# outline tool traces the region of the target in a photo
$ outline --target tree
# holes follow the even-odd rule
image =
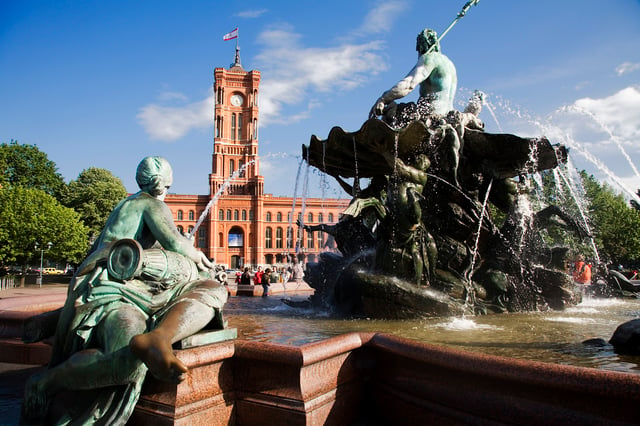
[[[92,167],[81,172],[76,180],[71,181],[63,192],[62,199],[63,204],[74,209],[79,214],[85,225],[89,228],[90,238],[95,238],[101,231],[110,213],[118,202],[127,196],[127,192],[121,180],[105,169]]]
[[[594,177],[582,171],[581,175],[589,204],[589,213],[594,226],[594,234],[601,259],[624,265],[637,264],[640,260],[640,212],[634,209],[627,203],[622,195],[617,194],[607,185],[598,183]]]
[[[72,209],[63,206],[54,198],[42,190],[15,186],[16,187],[0,188],[0,262],[5,264],[14,263],[24,267],[39,258],[39,251],[35,250],[36,242],[42,246],[51,241],[53,247],[45,253],[47,258],[68,262],[79,263],[84,257],[88,248],[87,229],[82,223],[78,214]]]
[[[60,192],[65,185],[63,178],[57,171],[57,167],[53,161],[49,160],[46,154],[38,149],[36,145],[21,145],[16,141],[12,140],[9,144],[5,143],[0,144],[0,170],[3,174],[0,178],[0,185],[9,187],[20,186],[27,188],[39,189],[55,197],[59,196]]]

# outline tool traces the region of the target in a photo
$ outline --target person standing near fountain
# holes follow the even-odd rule
[[[159,379],[177,383],[183,379],[188,368],[173,354],[172,344],[197,332],[211,323],[212,328],[224,328],[221,310],[229,295],[224,286],[212,279],[212,264],[203,253],[193,246],[193,242],[178,232],[170,210],[163,201],[173,180],[170,164],[162,157],[145,157],[137,167],[136,180],[141,190],[120,202],[111,213],[101,233],[87,257],[70,283],[66,302],[58,322],[51,361],[48,369],[31,377],[26,384],[23,414],[31,421],[54,423],[77,423],[124,424],[132,413],[138,399],[147,370]],[[158,245],[176,261],[171,279],[146,279],[139,275],[136,266],[131,277],[124,278],[114,272],[112,255],[120,242],[132,244],[143,252],[159,251]],[[56,397],[65,393],[73,405],[62,402],[59,408]],[[53,400],[57,409],[48,409]],[[127,255],[120,258],[123,262],[132,257]]]
[[[583,286],[587,286],[591,284],[591,264],[586,263],[583,255],[578,255],[575,265],[573,276],[575,282]]]
[[[394,117],[402,113],[401,109],[394,101],[409,95],[419,84],[420,88],[420,97],[418,101],[418,111],[421,116],[435,114],[444,116],[453,109],[453,103],[457,87],[457,75],[455,66],[449,58],[440,52],[439,44],[436,31],[429,29],[425,29],[417,35],[416,49],[419,56],[416,64],[407,76],[390,89],[384,92],[371,109],[370,117],[384,115],[385,121],[394,121]],[[421,111],[421,104],[425,106],[426,114]]]

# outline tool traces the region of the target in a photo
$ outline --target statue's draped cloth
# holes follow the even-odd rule
[[[98,347],[95,331],[96,327],[111,313],[120,309],[126,305],[134,307],[147,316],[147,331],[154,329],[165,313],[181,300],[181,296],[197,294],[198,300],[214,309],[221,310],[227,299],[227,290],[221,285],[218,292],[200,290],[193,287],[199,282],[196,280],[177,282],[165,289],[161,282],[155,286],[138,278],[118,283],[109,274],[106,265],[107,250],[103,250],[88,257],[78,270],[83,274],[74,277],[70,283],[69,292],[58,324],[50,366],[55,367],[77,352]],[[141,361],[133,376],[132,382],[126,385],[117,385],[72,392],[73,402],[71,410],[54,420],[59,424],[102,424],[109,425],[118,424],[129,418],[139,397],[147,368]],[[183,261],[194,263],[189,259],[183,256]],[[120,350],[130,350],[126,347]],[[89,270],[85,271],[89,263]]]

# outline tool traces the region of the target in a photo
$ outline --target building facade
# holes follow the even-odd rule
[[[269,265],[288,263],[294,255],[303,262],[314,262],[321,251],[336,250],[332,238],[321,232],[307,233],[296,225],[297,219],[306,224],[335,223],[348,203],[347,199],[321,199],[317,198],[297,199],[295,206],[292,197],[276,197],[264,193],[264,177],[259,173],[260,161],[258,151],[259,110],[258,106],[260,74],[257,70],[245,71],[240,63],[239,55],[237,50],[235,62],[229,69],[215,68],[214,75],[215,109],[214,114],[214,137],[211,172],[209,176],[209,195],[191,195],[169,194],[165,200],[173,214],[176,225],[180,231],[193,236],[194,244],[217,263],[236,269],[244,266]],[[202,213],[208,208],[208,214],[198,223]]]

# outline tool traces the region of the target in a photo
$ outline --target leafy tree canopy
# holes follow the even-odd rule
[[[39,189],[53,196],[57,197],[65,184],[62,176],[58,173],[57,168],[54,162],[48,159],[47,155],[41,151],[34,145],[21,145],[16,141],[12,140],[9,144],[5,143],[0,144],[0,169],[2,172],[0,179],[0,183],[4,186],[21,186],[27,188],[32,188]]]
[[[89,228],[90,236],[94,238],[99,234],[105,223],[110,213],[117,203],[127,196],[127,192],[121,180],[113,175],[109,170],[92,167],[81,172],[77,179],[70,182],[63,192],[62,199],[63,204],[74,209],[79,214],[85,225]]]
[[[78,214],[72,209],[63,206],[52,196],[39,189],[25,188],[20,186],[0,188],[0,263],[25,265],[39,258],[39,250],[35,250],[36,242],[42,247],[51,242],[51,249],[46,252],[45,257],[67,262],[78,263],[83,259],[88,248],[87,228],[83,225]]]

